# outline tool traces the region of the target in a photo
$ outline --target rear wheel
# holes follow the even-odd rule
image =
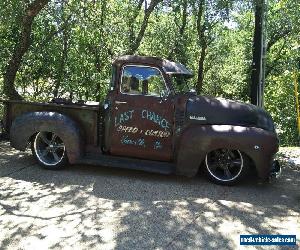
[[[219,149],[211,152],[206,155],[205,162],[206,171],[209,178],[214,182],[218,184],[225,185],[233,185],[239,181],[245,176],[248,171],[249,165],[249,160],[246,155],[242,153],[238,150],[228,149]]]
[[[52,132],[40,132],[39,131],[32,142],[32,152],[35,157],[39,163],[41,165],[45,168],[50,169],[57,169],[61,168],[66,165],[68,161],[67,158],[66,150],[65,145],[62,139],[56,134]]]

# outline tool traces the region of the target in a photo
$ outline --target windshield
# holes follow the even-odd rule
[[[173,87],[175,91],[176,94],[181,93],[193,92],[193,89],[192,84],[190,80],[192,78],[185,76],[187,75],[172,75],[171,77],[172,79]]]

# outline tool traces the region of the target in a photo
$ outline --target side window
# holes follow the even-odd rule
[[[121,92],[124,93],[133,94],[148,95],[157,96],[166,95],[167,91],[165,83],[160,71],[156,68],[149,67],[145,66],[125,66],[123,69],[121,87]]]

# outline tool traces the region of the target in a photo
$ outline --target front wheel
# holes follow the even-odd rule
[[[61,168],[66,165],[68,161],[66,151],[65,145],[63,141],[59,136],[52,132],[41,132],[37,133],[31,145],[32,152],[35,157],[41,166],[42,165],[44,168],[49,169],[57,169]]]
[[[249,161],[246,155],[242,153],[238,150],[228,149],[219,149],[211,152],[206,155],[205,160],[205,166],[206,172],[209,178],[215,183],[223,185],[232,185],[240,181],[248,172],[249,165]]]

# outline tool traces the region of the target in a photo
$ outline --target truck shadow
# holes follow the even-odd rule
[[[230,249],[238,247],[240,234],[296,234],[297,227],[296,220],[300,213],[299,168],[292,168],[285,166],[282,178],[273,184],[259,184],[251,178],[237,186],[231,187],[218,186],[210,183],[202,176],[191,179],[175,176],[167,176],[120,169],[112,169],[89,166],[71,166],[61,171],[47,171],[35,165],[20,169],[19,164],[32,161],[31,156],[14,154],[5,157],[0,152],[0,158],[6,161],[12,165],[12,171],[2,173],[0,189],[0,229],[4,236],[0,240],[0,250],[13,246],[31,248],[41,243],[48,248],[57,248],[74,247],[79,248],[150,249],[159,248],[168,249],[179,248]]]

